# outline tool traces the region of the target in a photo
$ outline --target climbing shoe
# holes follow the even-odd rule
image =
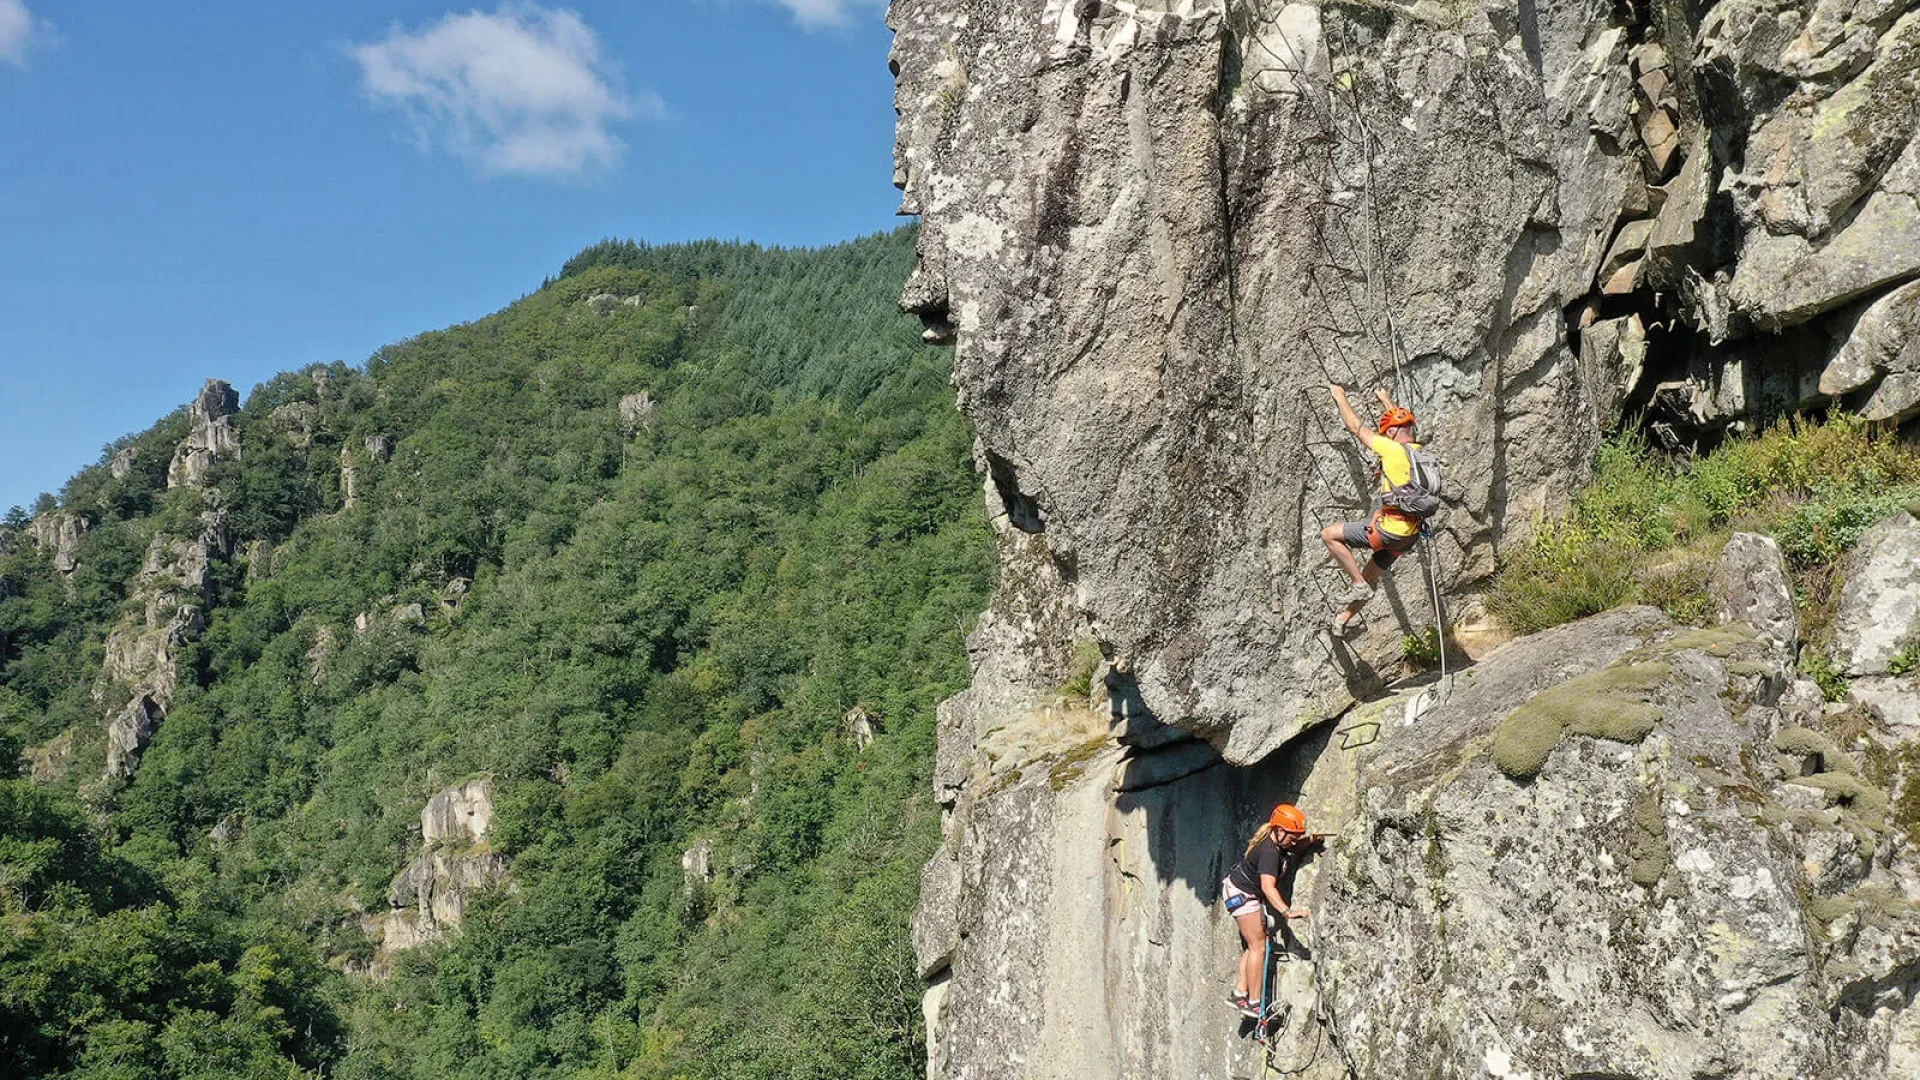
[[[1330,632],[1334,638],[1344,640],[1359,626],[1359,618],[1348,615],[1344,609],[1333,616],[1330,626]]]
[[[1229,994],[1228,1002],[1235,1010],[1244,1012],[1248,1005],[1248,997],[1244,994],[1235,992]]]
[[[1239,1005],[1239,1010],[1242,1015],[1250,1019],[1259,1020],[1262,1016],[1261,1003],[1250,999],[1242,999]]]
[[[1373,586],[1360,583],[1355,583],[1350,586],[1346,594],[1341,598],[1340,603],[1343,608],[1350,609],[1356,612],[1373,598],[1375,591]]]

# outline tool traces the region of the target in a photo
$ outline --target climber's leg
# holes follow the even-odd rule
[[[1243,938],[1244,950],[1239,965],[1235,987],[1236,994],[1256,998],[1261,993],[1263,976],[1262,967],[1266,938],[1263,922],[1263,909],[1258,903],[1236,916],[1236,924]]]
[[[1354,526],[1359,525],[1361,533],[1361,547],[1367,547],[1364,535],[1364,524],[1348,522],[1330,525],[1321,530],[1321,539],[1336,562],[1356,586],[1365,586],[1367,582],[1356,558],[1350,537]]]

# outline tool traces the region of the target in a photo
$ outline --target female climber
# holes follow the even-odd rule
[[[1224,906],[1234,918],[1246,946],[1237,967],[1235,990],[1228,1001],[1244,1015],[1258,1020],[1263,1006],[1257,995],[1263,992],[1265,947],[1267,938],[1264,913],[1268,907],[1285,919],[1304,919],[1308,913],[1305,908],[1293,908],[1279,887],[1317,838],[1307,833],[1305,816],[1297,806],[1285,802],[1276,806],[1267,821],[1250,840],[1243,857],[1222,881]]]

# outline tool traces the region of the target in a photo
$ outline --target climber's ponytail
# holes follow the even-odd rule
[[[1264,823],[1248,843],[1244,854],[1250,856],[1260,843],[1268,838],[1275,830],[1275,826],[1270,823]]]

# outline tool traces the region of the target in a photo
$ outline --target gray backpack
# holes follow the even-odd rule
[[[1410,477],[1408,482],[1397,486],[1382,496],[1382,505],[1414,519],[1423,521],[1437,513],[1441,506],[1444,482],[1440,459],[1429,451],[1404,445],[1410,463]]]

